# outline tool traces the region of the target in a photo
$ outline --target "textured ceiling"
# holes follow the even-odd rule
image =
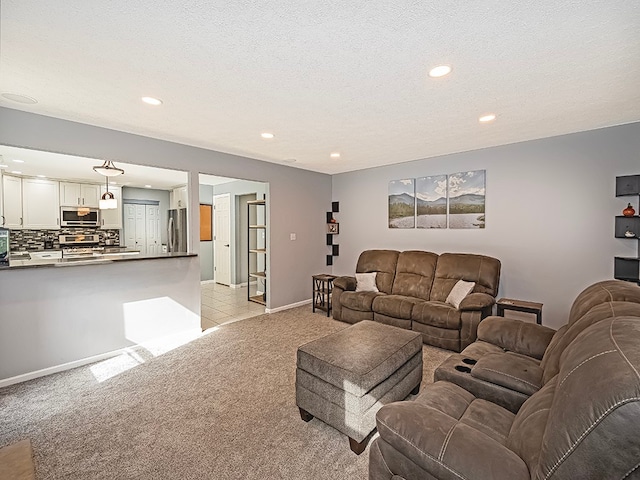
[[[28,95],[38,100],[36,105],[25,105],[0,98],[0,105],[280,163],[296,158],[292,166],[327,173],[337,173],[640,120],[640,0],[516,0],[512,1],[424,0],[357,0],[193,1],[117,0],[106,2],[85,1],[2,0],[0,14],[0,92]],[[453,66],[450,76],[434,80],[427,76],[428,69],[442,63]],[[163,106],[151,107],[139,101],[145,94],[163,99]],[[490,111],[498,115],[495,123],[479,124],[477,117]],[[264,141],[259,133],[272,131],[276,138]],[[333,150],[342,153],[339,160],[329,159]]]

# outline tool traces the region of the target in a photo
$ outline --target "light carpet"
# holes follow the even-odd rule
[[[295,402],[295,376],[296,350],[300,345],[349,326],[311,311],[310,305],[224,325],[186,345],[149,360],[99,384],[88,366],[0,389],[0,447],[28,438],[33,446],[37,479],[296,479],[366,479],[368,474],[368,449],[359,457],[350,451],[347,437],[317,419],[307,423],[301,420]],[[451,352],[424,345],[424,384],[432,381],[434,370]]]

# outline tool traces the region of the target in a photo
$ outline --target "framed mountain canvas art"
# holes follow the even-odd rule
[[[416,228],[447,228],[447,175],[435,175],[416,179]]]
[[[388,197],[388,224],[389,228],[399,228],[403,229],[410,228],[415,228],[415,186],[414,179],[405,179],[401,180],[394,180],[389,182]]]
[[[486,170],[474,170],[476,171],[459,172],[448,176],[448,216],[449,228],[460,229],[480,229],[485,228],[485,182]]]

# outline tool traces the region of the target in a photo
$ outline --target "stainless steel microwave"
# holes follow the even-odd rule
[[[96,227],[100,226],[100,220],[99,209],[95,208],[79,207],[61,207],[61,226],[65,227]]]

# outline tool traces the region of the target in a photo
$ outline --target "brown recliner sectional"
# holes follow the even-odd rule
[[[461,386],[479,398],[483,398],[517,413],[525,401],[558,373],[561,355],[569,344],[585,329],[595,323],[613,316],[640,316],[640,288],[633,283],[616,280],[607,280],[589,286],[577,296],[570,310],[568,322],[557,331],[537,324],[499,317],[487,317],[478,328],[478,339],[459,354],[452,355],[437,368],[434,374],[434,381],[445,380]]]
[[[502,319],[502,325],[492,325],[493,339],[500,338],[504,349],[514,348],[546,358],[543,374],[552,375],[515,412],[478,396],[459,385],[441,380],[427,386],[415,400],[398,402],[383,407],[377,414],[378,437],[370,447],[369,478],[373,480],[432,479],[516,480],[566,480],[640,479],[640,367],[640,313],[637,302],[640,297],[640,287],[627,282],[607,281],[590,286],[578,296],[571,310],[569,323],[554,335],[539,329],[525,329],[520,321]],[[508,365],[521,353],[510,353],[501,359]],[[505,354],[488,347],[486,355]],[[489,342],[479,339],[478,346]]]
[[[334,280],[332,313],[334,319],[352,323],[364,320],[371,320],[420,332],[424,343],[459,352],[475,340],[478,326],[481,320],[491,314],[499,286],[501,262],[494,258],[482,255],[455,253],[438,254],[422,251],[368,250],[361,253],[356,266],[356,273],[376,273],[376,284],[379,292],[356,292],[356,277],[343,276]],[[459,279],[476,283],[473,291],[463,300],[458,309],[445,302],[447,297]]]

